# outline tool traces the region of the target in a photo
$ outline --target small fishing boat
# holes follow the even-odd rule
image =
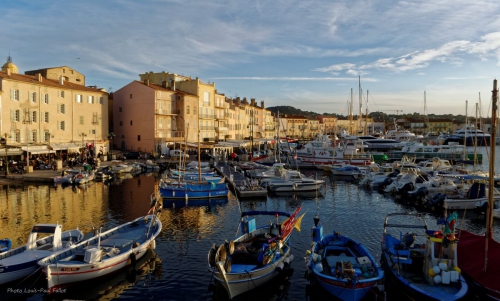
[[[279,274],[293,259],[289,242],[290,235],[295,227],[300,229],[300,221],[302,217],[296,217],[302,207],[298,207],[291,216],[288,212],[270,211],[251,211],[242,213],[236,239],[234,241],[226,242],[218,246],[214,244],[208,254],[208,269],[215,278],[226,290],[230,299],[264,284]],[[265,220],[264,226],[257,227],[255,219],[259,216]],[[276,221],[271,223],[264,217],[276,216]],[[278,221],[280,216],[289,217],[283,222]],[[241,229],[241,235],[237,235]]]
[[[160,196],[164,199],[196,199],[219,198],[228,198],[229,190],[226,183],[214,183],[214,184],[207,182],[194,183],[180,182],[171,182],[161,181],[159,186]]]
[[[4,239],[0,239],[0,253],[2,253],[8,251],[12,246],[12,240],[9,238],[2,238]]]
[[[353,177],[353,178],[357,179],[361,177],[363,173],[363,172],[359,167],[351,165],[347,165],[343,164],[339,166],[332,166],[330,170],[331,174],[335,176]]]
[[[74,176],[73,181],[74,184],[78,185],[88,183],[94,180],[95,176],[95,173],[92,171],[84,171]]]
[[[458,240],[455,236],[454,226],[457,216],[456,212],[439,222],[444,225],[444,230],[429,230],[426,221],[422,216],[409,213],[393,213],[387,215],[385,219],[382,243],[382,256],[381,261],[386,277],[385,286],[387,290],[394,288],[401,290],[411,300],[456,300],[464,298],[468,291],[468,286],[458,267],[457,256],[457,248]],[[414,229],[420,229],[420,233],[408,232]],[[390,218],[393,223],[388,223]],[[418,238],[420,243],[415,243]]]
[[[4,284],[24,278],[35,272],[38,268],[37,261],[59,251],[66,251],[75,243],[80,242],[83,238],[83,233],[78,229],[62,232],[62,225],[56,224],[35,224],[30,233],[26,244],[17,248],[4,252],[0,254],[0,284]]]
[[[373,286],[384,277],[384,273],[382,269],[366,247],[357,241],[336,232],[323,236],[323,226],[319,225],[319,219],[316,215],[314,219],[315,226],[312,229],[312,244],[311,249],[306,252],[307,277],[311,283],[317,283],[322,287],[330,294],[340,299],[357,301],[362,299]]]
[[[324,184],[324,180],[320,180],[312,179],[307,177],[303,174],[297,171],[290,170],[286,170],[282,178],[271,178],[265,181],[261,181],[261,186],[266,186],[269,191],[276,192],[306,191],[312,191],[317,190]]]
[[[144,256],[149,249],[155,249],[156,244],[155,239],[161,231],[162,227],[162,223],[158,217],[159,213],[154,213],[154,209],[156,205],[156,200],[153,200],[154,204],[152,208],[153,214],[147,215],[100,233],[93,237],[74,245],[68,250],[57,252],[43,259],[38,262],[47,278],[48,288],[49,293],[77,282],[98,278],[120,270],[129,266],[135,267],[137,261]]]

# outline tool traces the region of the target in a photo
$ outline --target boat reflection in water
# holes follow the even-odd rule
[[[154,279],[160,279],[162,276],[162,262],[159,256],[153,250],[149,249],[143,257],[137,261],[135,268],[131,267],[122,270],[115,274],[86,281],[80,282],[76,285],[70,286],[60,293],[54,293],[46,296],[48,300],[110,300],[114,299],[124,291],[132,287],[140,282],[145,286]]]
[[[168,199],[162,198],[163,208],[178,208],[196,206],[200,207],[201,206],[211,206],[219,204],[227,204],[230,198],[226,197],[222,197],[220,198],[192,199]]]

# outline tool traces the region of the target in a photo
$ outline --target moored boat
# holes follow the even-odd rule
[[[319,223],[319,219],[316,215],[315,220],[315,225],[312,229],[312,234],[313,242],[310,250],[306,252],[307,277],[311,283],[317,283],[322,287],[330,294],[340,299],[357,301],[362,299],[372,287],[373,287],[384,277],[384,272],[365,246],[353,239],[335,232],[327,235],[323,235],[323,228]]]
[[[74,245],[68,250],[57,252],[43,259],[38,262],[47,278],[48,290],[50,292],[78,282],[105,276],[129,266],[134,266],[138,260],[150,249],[154,249],[156,244],[155,239],[161,231],[162,225],[157,213],[153,209],[153,214],[138,218],[132,221],[102,232],[91,238]]]
[[[80,242],[83,238],[83,233],[78,229],[62,232],[62,225],[56,224],[35,224],[32,229],[25,245],[7,251],[0,254],[0,285],[18,280],[28,276],[38,269],[37,261],[53,254],[59,251],[66,251],[75,243]]]
[[[398,289],[412,300],[457,300],[465,298],[469,288],[458,267],[457,254],[458,239],[455,237],[454,224],[456,220],[456,214],[451,215],[444,221],[446,228],[442,231],[429,230],[426,221],[422,216],[409,213],[393,213],[387,215],[385,219],[382,243],[382,256],[381,261],[385,274],[385,290]],[[421,229],[416,233],[408,232],[415,229]],[[391,217],[391,223],[388,222]]]
[[[251,211],[242,213],[237,235],[234,241],[222,243],[219,247],[214,243],[208,254],[208,269],[219,283],[225,288],[230,299],[249,291],[264,284],[279,274],[293,259],[289,239],[296,224],[300,227],[301,217],[296,216],[302,207],[298,207],[293,214],[277,211]],[[257,217],[276,216],[276,221],[270,224],[266,218],[263,226],[257,227],[256,216]],[[289,217],[283,222],[278,221],[280,216]]]
[[[2,238],[4,239],[0,239],[0,253],[2,253],[8,251],[12,246],[12,240],[9,238]]]

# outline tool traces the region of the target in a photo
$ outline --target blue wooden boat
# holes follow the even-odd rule
[[[350,300],[357,301],[362,299],[384,276],[384,272],[365,246],[353,239],[335,232],[331,234],[323,236],[323,227],[319,223],[319,219],[316,215],[315,220],[315,225],[312,229],[312,234],[313,242],[310,250],[307,251],[306,263],[308,268],[307,273],[307,277],[311,284],[317,283],[333,296],[342,300]]]
[[[2,238],[4,239],[0,239],[0,253],[7,251],[12,247],[12,240],[9,238]]]
[[[465,300],[469,288],[457,265],[457,248],[458,240],[455,236],[453,225],[450,218],[456,220],[457,213],[452,214],[447,220],[447,225],[444,231],[429,230],[426,221],[422,216],[409,213],[393,213],[387,215],[385,219],[382,243],[382,254],[381,263],[386,274],[385,281],[385,287],[387,291],[399,290],[411,300]],[[420,231],[415,233],[408,232],[416,229]]]
[[[162,181],[160,184],[160,196],[164,199],[187,199],[185,200],[194,199],[221,198],[228,197],[229,191],[226,183],[220,183],[214,184],[206,182],[204,183],[188,183],[184,182],[178,183],[169,183]]]

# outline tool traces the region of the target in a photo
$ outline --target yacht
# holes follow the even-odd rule
[[[473,145],[482,146],[486,146],[490,145],[490,134],[486,133],[479,129],[475,128],[475,126],[471,124],[466,124],[464,127],[456,131],[445,139],[444,144],[448,144],[450,142],[456,142],[470,146],[475,146]]]

